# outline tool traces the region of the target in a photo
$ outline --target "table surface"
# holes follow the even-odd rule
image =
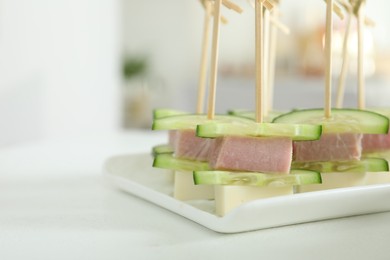
[[[323,221],[236,234],[221,234],[207,229],[191,221],[152,204],[121,191],[105,183],[102,173],[102,165],[107,158],[114,155],[148,152],[153,145],[163,143],[166,137],[165,133],[154,133],[139,131],[131,131],[100,136],[92,136],[74,138],[66,140],[49,140],[0,148],[0,259],[176,259],[345,259],[390,259],[390,249],[388,241],[390,237],[390,212]]]

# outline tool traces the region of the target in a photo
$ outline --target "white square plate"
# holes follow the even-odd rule
[[[108,180],[121,189],[189,219],[214,231],[225,233],[234,233],[315,221],[364,214],[381,212],[390,210],[390,184],[355,187],[305,193],[251,201],[236,208],[222,218],[214,214],[214,201],[201,200],[195,201],[180,201],[172,197],[173,187],[173,174],[169,171],[153,168],[152,163],[153,159],[150,154],[134,154],[113,157],[108,159],[104,166],[104,173]]]

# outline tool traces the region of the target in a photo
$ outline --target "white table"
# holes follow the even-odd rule
[[[0,149],[0,259],[162,259],[390,259],[390,212],[303,224],[230,235],[216,233],[173,213],[116,189],[106,184],[102,176],[102,165],[105,159],[113,155],[132,153],[148,152],[153,144],[164,143],[165,135],[161,133],[138,132],[134,131],[103,136],[92,136],[76,138],[69,140],[53,140],[8,147]]]

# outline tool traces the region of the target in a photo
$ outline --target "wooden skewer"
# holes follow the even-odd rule
[[[290,32],[289,28],[280,22],[275,17],[270,15],[270,10],[275,8],[275,6],[280,2],[276,0],[255,0],[253,5],[250,0],[248,0],[249,4],[255,9],[256,23],[256,68],[256,122],[262,122],[265,116],[267,116],[270,110],[272,110],[273,104],[273,90],[275,69],[276,41],[277,30],[276,27],[287,34]],[[266,9],[263,16],[263,11],[264,7]],[[273,26],[270,26],[271,22]]]
[[[341,73],[339,77],[338,84],[336,103],[336,107],[338,108],[342,108],[343,106],[343,101],[345,89],[345,80],[347,73],[349,65],[349,52],[348,48],[350,35],[351,28],[352,12],[350,12],[347,19],[346,30],[344,37],[343,43],[343,47],[342,52],[343,52]]]
[[[362,1],[360,0],[356,0],[352,3],[349,3],[345,0],[338,0],[339,4],[343,6],[349,12],[350,12],[349,9],[353,8],[352,12],[355,12],[356,8],[357,7],[353,6],[352,5],[356,4],[354,5],[360,6],[360,3],[356,1]],[[365,17],[364,23],[366,26],[373,27],[376,25],[374,20],[366,16]],[[354,14],[357,16],[357,13]]]
[[[252,2],[251,0],[247,0],[247,1],[251,7],[255,9],[255,5],[254,1],[257,1],[255,0]]]
[[[363,3],[364,0],[356,0],[352,1],[350,0],[350,1],[353,5],[353,11],[356,16],[358,16],[360,8]]]
[[[270,37],[270,49],[269,66],[268,87],[268,111],[272,111],[273,109],[274,84],[275,76],[275,68],[277,40],[278,31],[279,27],[275,28],[277,27],[274,23],[273,25],[275,26],[271,26]],[[279,14],[279,11],[277,7],[276,6],[272,12],[272,16],[271,17],[276,21]]]
[[[373,20],[370,18],[366,16],[364,22],[366,26],[373,27],[376,25],[374,20]]]
[[[242,13],[243,11],[243,9],[234,3],[228,0],[223,0],[223,4],[224,6],[237,12],[238,13]]]
[[[358,108],[361,109],[365,109],[365,90],[364,69],[364,11],[365,4],[364,6],[363,0],[358,11],[358,65]]]
[[[228,19],[225,17],[221,15],[221,19],[220,17],[222,24],[226,24],[228,23]],[[212,1],[210,0],[200,0],[201,3],[206,10],[206,2],[208,1]],[[214,16],[214,12],[211,7],[211,15]]]
[[[347,0],[337,0],[338,3],[346,9],[348,10],[350,7],[350,5]]]
[[[210,30],[211,7],[211,2],[208,0],[206,0],[205,5],[205,14],[204,21],[203,38],[202,47],[201,62],[199,78],[198,87],[198,92],[197,107],[196,112],[201,115],[204,111],[204,101],[206,84],[207,64],[207,60],[208,46]]]
[[[276,18],[274,17],[276,16],[270,16],[269,19],[270,17],[270,22],[271,22],[273,26],[275,26],[284,33],[286,34],[290,34],[290,30],[286,25],[282,23]],[[275,10],[277,8],[273,8],[275,9],[272,11],[276,13]],[[279,12],[278,9],[277,12]]]
[[[278,1],[272,0],[253,0],[253,3],[251,0],[247,0],[247,1],[251,6],[251,7],[255,9],[255,5],[254,2],[257,1],[261,1],[264,7],[268,9],[268,10],[272,10],[274,6],[274,5],[278,4]]]
[[[324,110],[325,114],[325,118],[330,118],[331,116],[331,103],[332,73],[332,38],[333,18],[333,14],[332,10],[333,4],[333,0],[327,0],[326,20],[325,53],[326,58],[325,73],[325,105]]]
[[[272,10],[274,6],[274,4],[272,0],[261,0],[264,7],[268,10]]]
[[[264,97],[263,102],[263,116],[267,118],[269,111],[269,86],[270,60],[270,20],[269,22],[270,12],[266,9],[265,8],[263,15],[263,40],[262,38],[263,46],[263,56],[262,60],[263,64],[263,93]]]
[[[333,10],[340,19],[342,20],[344,19],[344,15],[341,8],[336,4],[333,5]]]
[[[337,4],[333,3],[332,6],[333,12],[335,12],[338,17],[342,20],[344,19],[344,15],[341,8]],[[327,0],[323,0],[326,2],[327,2]]]
[[[255,0],[255,42],[256,48],[255,46],[256,78],[256,122],[261,123],[263,122],[263,77],[262,78],[263,72],[263,66],[262,62],[263,52],[263,45],[262,41],[263,37],[263,3],[259,0]]]
[[[211,61],[210,82],[208,102],[208,119],[210,120],[214,119],[215,111],[215,106],[216,86],[217,80],[218,64],[219,42],[220,22],[221,14],[220,9],[221,11],[222,0],[215,0],[214,7],[214,16],[213,33],[212,44]]]

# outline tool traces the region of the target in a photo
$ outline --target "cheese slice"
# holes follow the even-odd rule
[[[246,202],[258,199],[293,194],[293,186],[279,187],[265,187],[243,186],[217,185],[215,187],[215,205],[216,215],[223,216],[233,209],[237,207]]]
[[[368,185],[383,184],[390,183],[390,172],[369,172],[368,174],[367,172],[367,177],[366,184]],[[386,150],[386,151],[375,152],[366,154],[367,157],[380,158],[386,159],[390,166],[390,150]]]
[[[189,171],[175,171],[174,184],[174,197],[179,200],[187,200],[210,199],[214,199],[214,185],[195,185],[193,181],[193,173]]]
[[[366,184],[368,185],[381,184],[390,183],[390,172],[369,172],[368,174],[367,172],[367,177]],[[379,154],[376,156],[379,158],[383,158],[387,160],[390,165],[390,156],[388,153],[384,152],[385,153]]]
[[[297,186],[296,191],[299,193],[316,191],[332,189],[349,187],[356,186],[362,186],[366,184],[367,180],[367,173],[360,173],[338,172],[334,172],[332,173],[321,173],[322,183],[320,184],[313,184],[303,185]]]
[[[381,184],[390,183],[390,172],[368,172],[367,175],[366,184],[368,185]]]

